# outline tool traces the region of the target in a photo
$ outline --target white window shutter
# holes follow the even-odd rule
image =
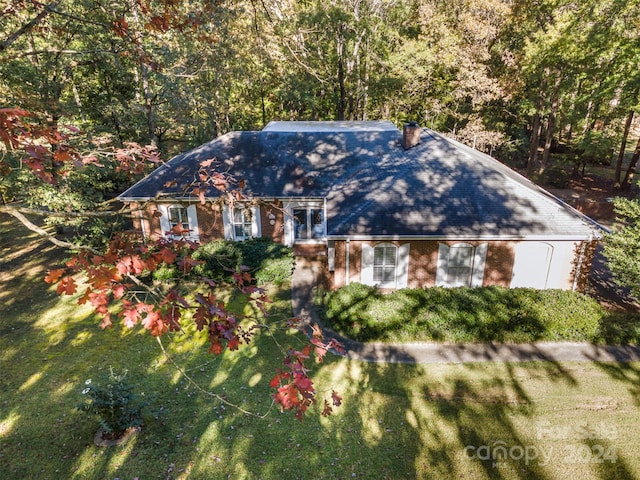
[[[232,213],[231,208],[227,205],[223,205],[222,210],[223,225],[224,231],[224,236],[225,240],[234,240],[234,232],[232,220]]]
[[[284,204],[284,241],[285,245],[289,247],[293,247],[294,243],[294,239],[293,224],[294,222],[292,213],[292,209],[290,204]]]
[[[436,286],[447,286],[447,272],[449,253],[450,249],[445,243],[440,243],[438,247],[437,269],[436,274]]]
[[[327,243],[328,251],[328,268],[330,272],[336,271],[335,270],[335,241],[330,239]]]
[[[409,258],[410,244],[406,243],[398,247],[397,253],[396,276],[396,288],[399,289],[406,288],[408,283],[409,265]]]
[[[361,283],[368,285],[374,285],[373,277],[374,255],[374,248],[367,244],[363,244],[362,247],[361,270]]]
[[[190,240],[199,241],[199,233],[197,215],[196,204],[191,205],[186,208],[189,227],[190,231],[188,235]]]
[[[254,207],[251,207],[251,212],[252,230],[251,235],[253,238],[257,238],[261,237],[261,228],[260,207],[258,206]]]
[[[160,219],[159,217],[160,223],[161,235],[166,238],[170,236],[167,232],[171,230],[170,222],[169,218],[168,205],[160,204],[162,205],[158,205],[158,210],[161,214]]]
[[[143,239],[147,240],[149,236],[149,234],[147,224],[147,220],[144,213],[142,209],[138,210],[138,220],[140,223],[140,227],[143,237]],[[137,204],[135,208],[140,208]]]
[[[483,285],[484,271],[486,258],[488,247],[488,243],[483,243],[475,248],[473,267],[471,282],[471,287],[480,287]]]

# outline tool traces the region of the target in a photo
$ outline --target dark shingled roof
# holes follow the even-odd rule
[[[523,238],[527,237],[583,239],[599,236],[597,225],[592,221],[494,159],[427,129],[423,130],[420,144],[405,151],[400,145],[402,134],[388,122],[300,122],[277,122],[258,132],[232,132],[176,157],[153,172],[121,195],[122,200],[146,200],[158,197],[183,198],[185,189],[195,180],[201,162],[213,158],[217,159],[217,168],[246,181],[246,194],[266,198],[327,198],[327,235],[339,238],[343,236],[494,238]],[[217,197],[221,193],[210,186],[207,197]]]

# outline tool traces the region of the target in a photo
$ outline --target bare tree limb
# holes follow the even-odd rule
[[[4,51],[19,38],[33,29],[37,25],[46,17],[50,14],[60,1],[61,0],[55,0],[49,4],[44,6],[44,10],[41,12],[34,18],[25,24],[0,43],[0,53]]]
[[[111,28],[111,26],[105,23],[93,21],[86,17],[82,17],[71,14],[58,10],[55,8],[59,2],[59,0],[55,2],[56,3],[46,7],[50,12],[60,16],[74,20],[83,23],[99,26],[107,28]]]
[[[160,337],[155,337],[165,357],[173,366],[186,380],[189,383],[198,391],[217,400],[222,403],[237,410],[246,415],[263,419],[267,417],[275,404],[274,400],[265,413],[261,414],[249,411],[242,408],[242,407],[227,400],[225,396],[207,390],[200,386],[192,377],[188,375],[186,371],[178,365],[171,355],[167,352]]]
[[[67,212],[55,211],[28,208],[28,207],[10,205],[4,204],[6,205],[0,205],[0,211],[13,215],[13,212],[17,212],[28,215],[34,215],[44,217],[78,218],[86,218],[109,217],[121,215],[131,211],[127,209],[108,211]]]
[[[77,245],[66,241],[61,240],[32,222],[22,213],[13,207],[5,205],[0,205],[0,212],[7,213],[17,219],[27,228],[43,237],[55,245],[62,248],[76,250],[80,249],[83,250],[87,250],[97,255],[101,254],[98,251],[88,246]]]
[[[48,54],[55,55],[61,54],[62,55],[87,55],[99,53],[104,53],[114,55],[118,53],[113,51],[102,49],[104,50],[86,50],[86,51],[63,49],[47,49],[45,50],[32,50],[28,51],[20,52],[4,57],[7,60],[24,57],[31,56]]]
[[[42,22],[45,18],[51,14],[54,14],[80,22],[98,26],[109,29],[112,27],[105,23],[93,21],[86,17],[81,17],[61,11],[56,8],[61,1],[62,0],[55,0],[48,4],[43,5],[44,9],[38,15],[28,22],[21,26],[18,30],[11,34],[4,40],[0,42],[0,53],[5,51],[17,40],[22,36],[29,32],[36,26]],[[68,53],[63,51],[59,53]],[[71,54],[75,52],[67,52]]]

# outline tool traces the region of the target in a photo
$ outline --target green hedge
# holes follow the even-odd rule
[[[246,266],[258,284],[281,284],[290,279],[294,265],[294,255],[292,249],[266,238],[257,238],[238,242],[218,240],[201,245],[193,254],[193,259],[204,262],[194,268],[194,275],[220,281],[230,280],[232,276],[242,266]],[[154,280],[169,280],[177,277],[178,273],[175,268],[161,267],[154,274]]]
[[[589,296],[575,292],[559,290],[511,289],[496,287],[474,288],[451,288],[405,289],[384,295],[374,287],[354,283],[326,294],[321,301],[321,310],[330,327],[349,338],[360,341],[408,342],[412,341],[465,342],[497,342],[520,343],[540,341],[578,341],[620,343],[632,343],[640,340],[640,321],[637,315],[614,314],[602,308],[598,302]]]

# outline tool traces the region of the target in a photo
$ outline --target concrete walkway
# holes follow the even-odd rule
[[[555,362],[574,361],[619,362],[640,361],[640,346],[599,346],[586,343],[560,342],[545,342],[526,344],[457,344],[423,343],[392,344],[382,343],[361,343],[346,339],[322,325],[312,305],[312,295],[320,274],[321,265],[302,257],[297,257],[295,270],[292,279],[292,299],[294,315],[309,323],[314,322],[323,328],[326,340],[334,338],[342,343],[346,350],[346,356],[353,359],[371,362],[402,363],[460,363],[489,361],[498,362],[513,362],[542,360]]]

